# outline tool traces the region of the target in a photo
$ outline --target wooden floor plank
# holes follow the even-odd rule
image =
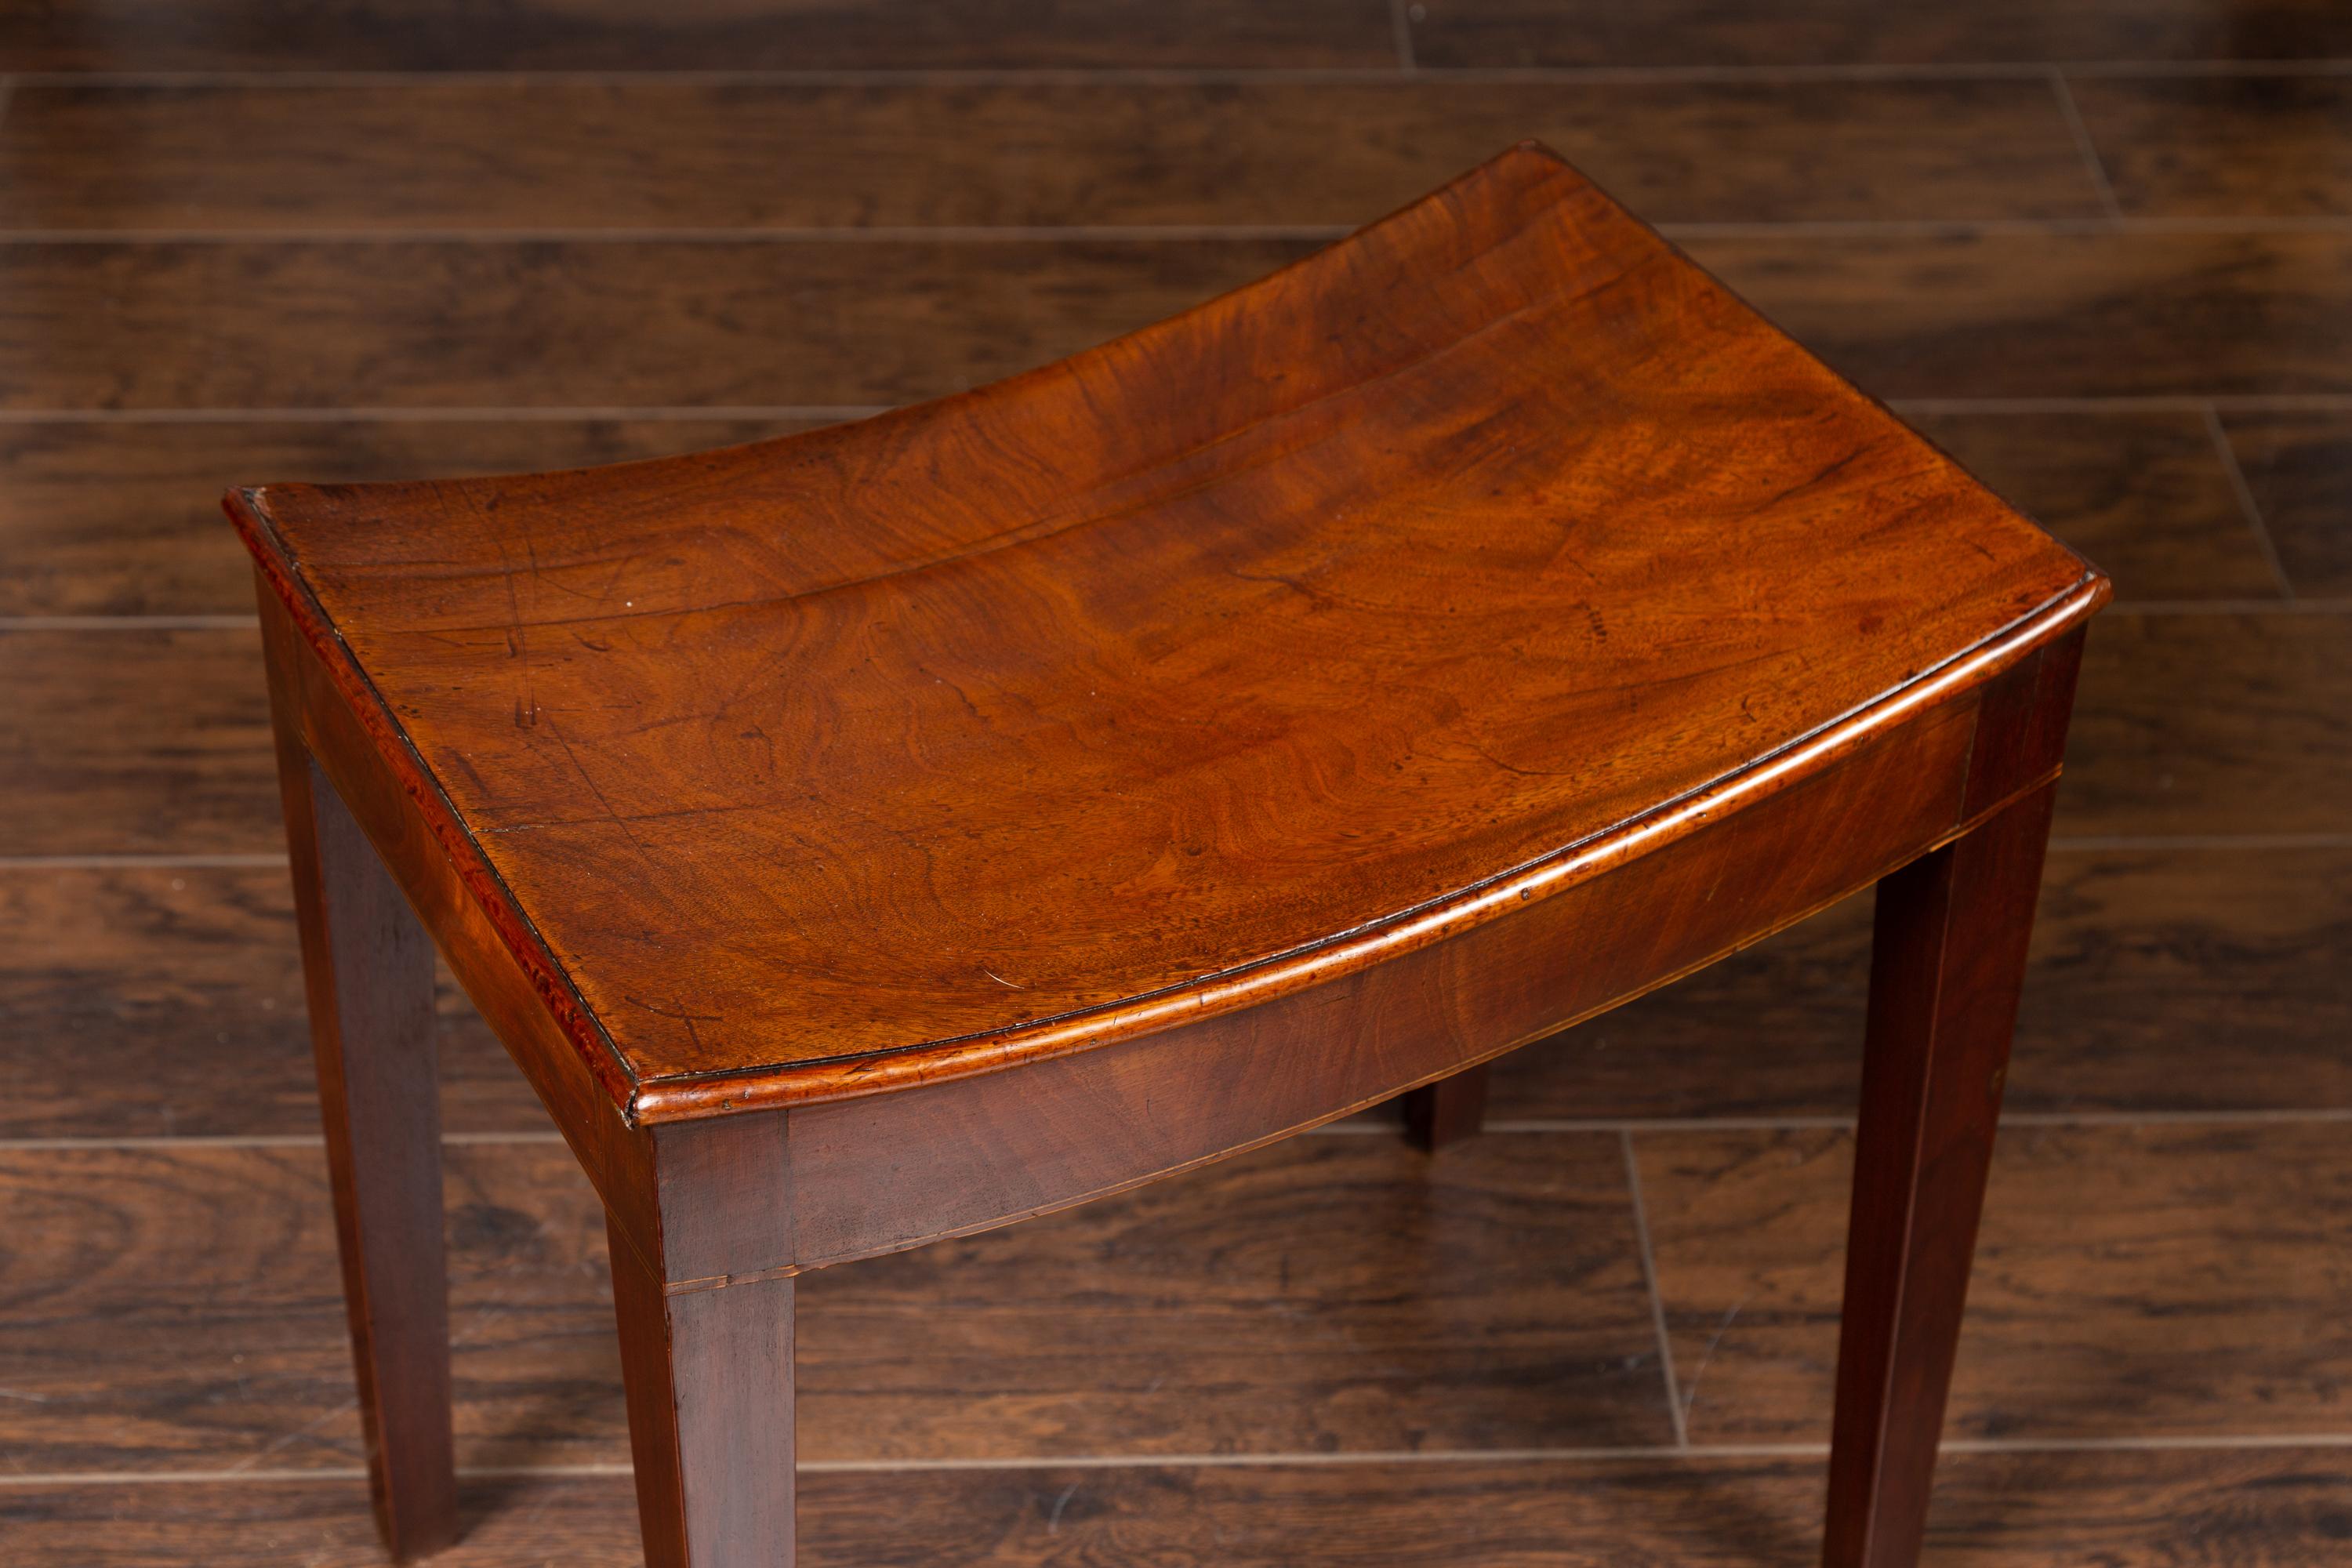
[[[448,243],[406,242],[22,244],[0,247],[0,289],[16,306],[0,329],[0,407],[41,409],[533,405],[568,407],[890,404],[959,389],[1068,353],[1254,278],[1312,247],[1306,240],[1184,240]],[[2001,231],[1916,236],[1718,235],[1689,239],[1691,253],[1874,394],[1899,397],[2269,394],[2352,391],[2352,233],[2122,234]]]
[[[2342,393],[2352,390],[2352,232],[2134,233],[1987,231],[1977,234],[1692,237],[1686,249],[1815,353],[1876,395],[1895,398],[2028,398]]]
[[[1181,242],[495,243],[28,245],[0,247],[0,292],[15,303],[0,331],[0,406],[51,408],[776,405],[894,404],[956,390],[1056,359],[1255,279],[1313,247],[1303,241]]]
[[[0,552],[11,568],[0,584],[0,616],[251,614],[254,606],[251,560],[220,510],[220,495],[228,486],[286,479],[329,481],[457,476],[583,466],[694,450],[812,427],[809,420],[352,420],[147,424],[0,424]]]
[[[278,1137],[318,1135],[320,1124],[289,876],[281,867],[0,868],[0,1055],[13,1089],[0,1110],[0,1138]],[[450,1132],[553,1134],[551,1122],[494,1037],[445,973],[441,983],[443,1125]]]
[[[1159,1568],[1390,1568],[1432,1563],[1477,1568],[1805,1568],[1813,1562],[1820,1468],[1814,1459],[1640,1459],[1526,1463],[1356,1463],[1268,1468],[1154,1467],[904,1474],[813,1473],[801,1478],[801,1560],[814,1568],[969,1568],[1148,1563]],[[1929,1556],[1937,1564],[2096,1563],[2105,1568],[2178,1568],[2189,1562],[2247,1568],[2326,1568],[2341,1556],[2341,1499],[2352,1476],[2341,1449],[2244,1452],[1949,1455],[1940,1466]],[[0,1488],[0,1520],[22,1568],[142,1568],[232,1561],[256,1568],[377,1568],[382,1561],[362,1489],[354,1482],[277,1480],[126,1487],[94,1484]],[[436,1563],[450,1568],[508,1568],[558,1561],[583,1568],[630,1568],[640,1561],[628,1478],[528,1477],[474,1480],[463,1491],[464,1539]]]
[[[2060,835],[2352,833],[2352,614],[2155,616],[2113,605],[2090,636],[2068,748],[2068,773],[2057,812]]]
[[[253,630],[157,630],[89,632],[0,629],[0,857],[143,853],[278,853],[284,850],[258,635]]]
[[[395,70],[966,68],[997,67],[1393,67],[1397,60],[1390,15],[1381,0],[1304,0],[1272,7],[1234,0],[1115,0],[1109,4],[1025,0],[975,8],[903,0],[877,5],[819,0],[782,10],[720,0],[687,0],[653,9],[626,0],[514,0],[488,14],[459,0],[111,0],[108,5],[14,6],[0,9],[0,68],[18,70],[383,69]]]
[[[2280,596],[2280,585],[2243,510],[2204,416],[2194,411],[2064,413],[1933,413],[1915,416],[1911,422],[1997,491],[2112,575],[2120,600],[2264,599]]]
[[[2010,1128],[1997,1148],[1948,1419],[1948,1436],[2012,1439],[2181,1437],[2343,1430],[2352,1383],[2352,1159],[2338,1127]],[[1719,1131],[1645,1135],[1635,1140],[1659,1281],[1693,1443],[1820,1441],[1828,1437],[1852,1142],[1845,1132]],[[2212,1071],[2232,1071],[2229,1052],[2216,1049]]]
[[[1869,0],[1806,0],[1801,5],[1759,8],[1733,0],[1676,0],[1617,7],[1565,7],[1542,0],[1428,0],[1413,23],[1415,57],[1423,66],[1633,66],[1868,64],[2119,60],[2280,59],[2352,55],[2352,19],[2327,0],[2261,0],[2219,7],[2204,0],[2108,0],[2054,5],[2030,0],[1937,0],[1892,6]]]
[[[2011,1110],[2047,1113],[2305,1112],[2351,1110],[2352,850],[2241,848],[2061,851],[2051,858],[2010,1091]],[[286,874],[274,867],[0,870],[0,1048],[18,1087],[0,1113],[0,1137],[310,1136],[318,1131]],[[1855,1105],[1868,921],[1866,896],[1648,998],[1497,1063],[1489,1115],[1499,1120],[1850,1116]],[[485,1026],[445,977],[442,1000],[445,1125],[457,1133],[545,1133],[548,1121]],[[2231,1071],[2207,1071],[2216,1049],[2230,1053]]]
[[[1362,81],[845,86],[470,78],[409,82],[19,87],[0,126],[0,224],[13,229],[438,229],[1364,224],[1522,140],[1544,139],[1648,219],[2083,217],[2103,210],[2056,100],[2042,80],[1756,83]]]
[[[2352,81],[2341,77],[2258,74],[2190,79],[2082,78],[2070,81],[2070,89],[2123,211],[2134,216],[2343,216],[2352,213]]]
[[[809,1276],[802,1285],[797,1331],[803,1460],[1654,1446],[1672,1438],[1618,1141],[1586,1135],[1487,1140],[1436,1163],[1385,1137],[1308,1138],[1013,1229]],[[0,1363],[15,1397],[0,1401],[0,1447],[16,1471],[315,1468],[359,1463],[322,1152],[311,1148],[0,1150],[13,1288],[0,1302]],[[451,1146],[446,1165],[460,1463],[480,1467],[627,1461],[601,1213],[566,1149],[546,1143]]]
[[[2049,858],[2006,1101],[2012,1113],[2317,1112],[2352,1109],[2352,848],[2060,850]],[[1852,1116],[1857,1108],[1872,900],[1865,894],[1678,984],[1496,1064],[1488,1112],[1495,1120]]]
[[[2253,502],[2275,547],[2289,582],[2299,594],[2315,596],[2352,596],[2352,415],[2231,414],[2222,420]]]

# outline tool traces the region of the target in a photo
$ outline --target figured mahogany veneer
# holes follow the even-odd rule
[[[400,1027],[362,1027],[351,999],[383,993],[385,942],[346,938],[383,864],[553,1112],[608,1205],[649,1556],[695,1565],[789,1555],[791,1276],[1081,1201],[1276,1138],[1408,1089],[1417,1135],[1435,1145],[1475,1128],[1484,1060],[1666,982],[1915,861],[1883,890],[1870,1099],[1854,1300],[1869,1314],[1842,1387],[1833,1562],[1885,1565],[1914,1552],[1992,1119],[1967,1086],[2005,1050],[2084,622],[2105,581],[1803,352],[1548,152],[1523,146],[1338,246],[1170,321],[1011,381],[856,424],[741,447],[599,469],[441,483],[261,487],[227,500],[257,561],[298,868],[322,1065],[347,1089],[329,1097],[364,1387],[389,1387],[414,1343],[359,1217],[426,1212],[417,1166],[368,1115],[427,1138],[429,1119],[353,1054],[415,1052]],[[406,1408],[379,1430],[378,1497],[395,1550],[425,1550],[445,1533],[400,1476],[440,1467]]]

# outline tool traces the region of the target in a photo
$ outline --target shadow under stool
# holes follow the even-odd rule
[[[1486,1061],[1672,981],[1874,882],[1878,900],[1825,1538],[1832,1568],[1896,1568],[1917,1556],[2084,628],[2106,583],[1544,150],[1523,145],[1339,244],[1165,322],[982,390],[785,439],[608,468],[447,482],[252,488],[227,499],[254,557],[373,1498],[394,1555],[427,1553],[456,1533],[432,995],[436,947],[542,1099],[605,1204],[645,1551],[659,1568],[789,1563],[794,1548],[793,1304],[796,1275],[1054,1211],[1276,1140],[1400,1094],[1426,1142],[1475,1130]]]

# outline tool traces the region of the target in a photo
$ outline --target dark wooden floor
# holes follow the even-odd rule
[[[1937,0],[1566,5],[1516,0],[860,6],[618,0],[121,0],[0,7],[0,1559],[30,1565],[373,1563],[246,574],[213,500],[225,482],[564,465],[690,447],[844,417],[1046,360],[1267,269],[1524,135],[1544,137],[2116,576],[2121,598],[2095,631],[1958,1384],[1931,1551],[1941,1563],[2333,1564],[2352,1554],[2352,8],[2321,0]],[[1802,1563],[1811,1558],[1826,1432],[1867,910],[1858,901],[1676,989],[1513,1058],[1498,1070],[1492,1135],[1426,1163],[1370,1120],[1031,1226],[812,1278],[803,1299],[804,1534],[819,1564]],[[471,1531],[453,1564],[634,1562],[634,1526],[602,1228],[586,1188],[496,1047],[454,994],[446,1008],[457,1398]]]

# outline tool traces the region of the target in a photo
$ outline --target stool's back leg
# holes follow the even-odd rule
[[[399,889],[335,791],[281,723],[281,781],[347,1306],[374,1506],[385,1542],[396,1559],[417,1557],[452,1542],[457,1533],[432,946]]]
[[[1487,1094],[1489,1067],[1483,1063],[1406,1092],[1402,1099],[1404,1119],[1411,1141],[1430,1152],[1476,1134],[1482,1127]]]
[[[1828,1568],[1906,1568],[1916,1563],[2021,984],[2055,787],[2052,783],[2011,805],[1967,836],[1879,882],[1836,1402],[1824,1562]]]

